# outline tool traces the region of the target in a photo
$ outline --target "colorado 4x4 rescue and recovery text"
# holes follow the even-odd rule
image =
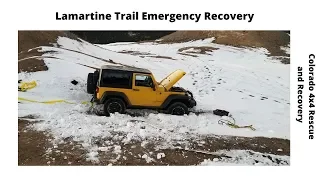
[[[314,139],[314,124],[315,117],[314,119],[315,113],[315,93],[314,95],[315,83],[314,78],[315,78],[314,74],[315,68],[315,56],[314,54],[310,54],[309,57],[309,127],[308,125],[309,133],[309,139]]]
[[[308,88],[304,88],[304,84],[305,80],[303,77],[303,67],[299,66],[297,70],[298,70],[297,83],[298,81],[297,88],[297,115],[295,120],[300,123],[307,123],[308,131],[308,139],[314,139],[315,119],[315,96],[316,96],[314,92],[315,90],[315,60],[315,55],[313,54],[309,54],[308,59],[308,75],[306,80],[307,82]],[[306,121],[304,120],[303,111],[303,103],[306,102],[308,108],[307,112],[308,120]],[[303,99],[304,91],[305,89],[310,91],[307,95],[307,99]]]

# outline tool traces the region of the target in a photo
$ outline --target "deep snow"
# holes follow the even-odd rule
[[[18,113],[20,117],[32,114],[38,116],[43,122],[35,124],[34,128],[38,130],[48,130],[59,142],[62,138],[71,137],[76,141],[81,141],[86,148],[90,150],[90,159],[99,148],[91,146],[91,140],[96,137],[108,137],[113,136],[113,132],[123,132],[127,134],[125,141],[129,141],[135,138],[140,139],[148,139],[152,137],[159,137],[165,139],[168,143],[172,140],[183,140],[187,136],[213,134],[219,135],[256,136],[276,137],[290,139],[289,122],[289,66],[271,60],[267,57],[265,49],[243,49],[210,43],[212,39],[207,40],[173,44],[137,43],[117,43],[99,46],[60,37],[56,47],[42,47],[44,60],[49,69],[48,71],[29,73],[19,73],[19,79],[26,81],[36,80],[39,86],[26,92],[19,92],[19,97],[45,101],[45,100],[62,99],[73,102],[78,104],[57,104],[51,105],[22,102],[18,104],[19,108]],[[182,117],[171,116],[163,114],[149,113],[144,117],[132,117],[128,115],[121,115],[117,114],[107,118],[87,114],[88,106],[80,103],[91,100],[91,96],[86,93],[86,82],[87,74],[95,70],[85,66],[96,67],[109,63],[103,59],[124,64],[150,69],[159,81],[168,74],[177,69],[184,69],[188,74],[176,85],[184,87],[192,91],[198,103],[197,109],[210,110],[218,108],[230,111],[238,125],[253,125],[256,131],[248,129],[234,129],[217,123],[220,117],[210,114],[202,114],[198,116],[194,114]],[[220,48],[208,54],[193,54],[198,56],[196,57],[178,54],[178,49],[191,46],[207,46]],[[125,50],[136,51],[174,58],[174,60],[153,57],[133,55],[116,52]],[[80,82],[76,85],[70,84],[73,79]],[[146,129],[140,129],[143,125]],[[139,120],[133,122],[132,119]]]

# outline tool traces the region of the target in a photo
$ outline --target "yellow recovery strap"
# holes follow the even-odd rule
[[[230,122],[232,121],[222,119],[217,122],[222,125],[223,124],[225,124],[232,128],[248,128],[254,131],[256,130],[252,125],[246,126],[240,126],[235,124],[235,120],[234,118],[230,116],[232,118],[233,122]]]
[[[22,82],[20,86],[18,87],[18,91],[20,91],[24,92],[37,86],[37,85],[36,81],[31,81],[33,82]]]
[[[74,104],[78,104],[76,103],[71,102],[64,100],[56,100],[42,101],[38,101],[25,98],[18,97],[18,100],[23,101],[38,103],[49,104],[61,103]],[[83,101],[83,102],[80,103],[82,104],[87,104],[91,103],[87,101]]]
[[[52,104],[59,103],[78,104],[76,103],[71,102],[64,100],[56,100],[42,101],[38,101],[25,98],[19,97],[18,96],[18,100],[23,101],[31,102],[36,103]],[[28,90],[33,88],[37,86],[37,85],[36,81],[32,81],[30,82],[22,82],[20,86],[18,87],[18,91],[26,92]],[[88,104],[91,102],[85,101],[80,104]],[[93,103],[90,104],[93,105]]]

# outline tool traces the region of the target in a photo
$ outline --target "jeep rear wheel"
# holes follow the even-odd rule
[[[87,77],[87,93],[92,94],[94,94],[95,90],[94,77],[93,79],[94,74],[93,73],[89,73]]]
[[[106,116],[110,116],[109,115],[117,112],[122,114],[123,113],[125,112],[126,108],[125,104],[121,99],[117,98],[111,98],[107,100],[104,105],[104,112]]]
[[[185,114],[189,114],[189,112],[188,108],[184,103],[180,102],[176,102],[172,104],[168,107],[167,112],[168,113],[172,115],[177,115],[181,116]]]

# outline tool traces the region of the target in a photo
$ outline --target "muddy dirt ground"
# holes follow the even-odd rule
[[[18,149],[18,165],[22,166],[25,165],[39,166],[56,165],[63,166],[67,165],[72,166],[77,165],[128,165],[133,166],[138,165],[142,166],[159,165],[161,166],[166,165],[196,165],[202,162],[206,159],[223,158],[221,157],[228,158],[223,155],[208,153],[218,150],[230,150],[235,149],[248,150],[252,150],[257,152],[281,155],[290,155],[290,141],[281,139],[260,137],[256,138],[221,136],[217,136],[202,138],[200,141],[196,139],[190,139],[189,150],[181,149],[159,149],[155,148],[155,144],[150,144],[144,145],[140,142],[132,142],[128,144],[124,144],[120,141],[112,141],[113,145],[118,145],[121,149],[121,153],[114,153],[115,149],[110,151],[104,150],[99,151],[99,155],[100,162],[92,162],[86,160],[86,150],[82,149],[80,144],[66,139],[64,144],[57,146],[51,143],[52,137],[46,132],[33,131],[27,128],[29,124],[36,123],[24,120],[18,120],[18,140],[19,144]],[[98,145],[106,140],[106,139],[94,141]],[[164,153],[165,157],[158,158],[159,153]],[[149,160],[143,154],[148,154],[148,158],[152,158],[152,161],[148,162]],[[282,149],[282,151],[278,151],[278,149]]]

